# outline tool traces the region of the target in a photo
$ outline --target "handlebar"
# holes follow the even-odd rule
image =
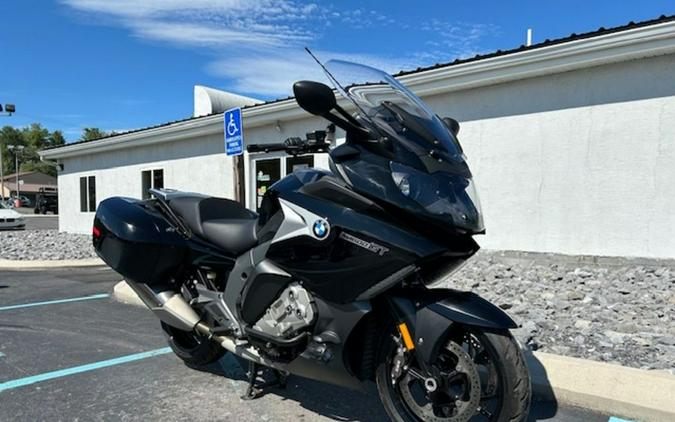
[[[283,143],[259,144],[251,144],[247,146],[248,153],[265,153],[279,151],[283,151],[291,155],[297,155],[315,153],[322,153],[329,152],[330,148],[330,141],[327,142],[327,131],[315,131],[307,134],[307,139],[303,139],[296,137],[287,138]],[[334,135],[334,127],[329,127],[329,134]]]
[[[250,153],[264,152],[285,151],[287,147],[286,147],[285,143],[275,143],[271,144],[251,144],[247,146],[247,151]]]

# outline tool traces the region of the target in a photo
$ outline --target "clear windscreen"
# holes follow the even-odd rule
[[[375,133],[394,139],[419,156],[435,155],[443,159],[462,163],[464,159],[460,145],[445,125],[433,111],[407,88],[390,75],[380,70],[362,65],[339,60],[330,60],[325,66],[329,77],[336,89],[353,103],[362,123]]]

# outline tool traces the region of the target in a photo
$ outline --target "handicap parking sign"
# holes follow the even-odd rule
[[[234,108],[224,112],[224,123],[225,145],[226,153],[228,156],[239,155],[243,153],[243,131],[241,113],[241,108]]]

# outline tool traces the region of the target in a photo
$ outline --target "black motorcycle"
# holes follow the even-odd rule
[[[480,248],[471,236],[485,232],[472,176],[457,138],[459,126],[453,119],[437,117],[422,101],[391,76],[376,69],[335,60],[322,67],[345,102],[340,106],[332,89],[318,82],[302,81],[293,84],[296,101],[304,110],[332,122],[328,130],[311,132],[304,141],[294,137],[280,144],[248,146],[249,152],[284,151],[291,155],[330,152],[330,172],[311,168],[297,171],[272,185],[263,198],[259,215],[230,200],[170,190],[152,190],[153,198],[145,201],[115,197],[102,201],[95,216],[93,242],[98,255],[122,276],[160,321],[175,354],[190,365],[204,365],[219,359],[228,351],[249,361],[249,387],[244,398],[255,398],[264,386],[257,381],[260,371],[273,372],[282,386],[289,373],[358,389],[366,382],[375,380],[383,405],[393,421],[525,420],[530,405],[530,381],[523,354],[508,330],[517,324],[501,310],[473,293],[436,287]],[[345,131],[346,142],[331,149],[335,126]]]

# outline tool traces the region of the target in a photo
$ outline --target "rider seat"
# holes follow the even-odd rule
[[[229,199],[210,197],[195,194],[176,197],[171,199],[168,204],[174,213],[180,217],[193,233],[234,255],[239,255],[254,246],[257,242],[257,231],[258,215],[238,203]]]

